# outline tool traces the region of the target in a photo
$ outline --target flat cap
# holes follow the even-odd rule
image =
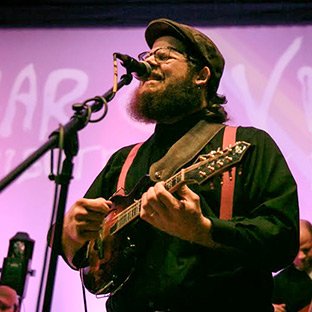
[[[164,18],[160,18],[151,21],[148,25],[145,32],[145,38],[148,45],[151,48],[156,39],[162,36],[172,36],[180,40],[185,44],[188,51],[192,56],[202,62],[203,64],[208,66],[212,75],[208,85],[210,90],[217,91],[224,68],[224,59],[220,51],[211,39],[207,36],[193,27]]]

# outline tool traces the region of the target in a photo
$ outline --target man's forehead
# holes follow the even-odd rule
[[[312,247],[312,239],[310,233],[307,232],[306,234],[308,235],[301,235],[300,238],[300,249],[311,249]]]
[[[186,50],[185,44],[183,44],[183,42],[176,38],[172,36],[162,36],[155,40],[155,41],[152,48],[153,49],[160,47],[174,47],[183,52]]]

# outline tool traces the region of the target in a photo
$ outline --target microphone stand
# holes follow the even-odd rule
[[[112,100],[116,92],[125,85],[129,85],[133,77],[128,71],[127,74],[123,75],[117,85],[117,90],[114,92],[113,87],[102,96],[97,96],[87,100],[83,104],[73,104],[74,114],[69,122],[55,131],[50,135],[49,140],[40,147],[5,177],[0,182],[0,192],[50,149],[57,148],[60,142],[64,142],[64,150],[66,157],[63,162],[62,166],[61,173],[56,175],[54,179],[56,184],[56,188],[60,188],[59,194],[59,197],[56,196],[51,220],[51,224],[55,224],[53,233],[52,246],[45,261],[49,263],[47,275],[43,269],[41,284],[45,279],[45,286],[40,285],[40,293],[37,304],[37,311],[49,312],[51,307],[58,255],[58,251],[61,250],[61,242],[63,222],[70,179],[72,179],[73,163],[73,159],[78,153],[78,132],[85,127],[90,122],[97,122],[103,119],[107,112],[107,103]],[[100,111],[104,106],[104,112],[102,118],[95,120],[89,120],[92,113]],[[41,289],[45,289],[45,295],[42,301]]]

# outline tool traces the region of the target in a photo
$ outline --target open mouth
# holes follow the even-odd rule
[[[158,81],[164,80],[163,79],[162,75],[158,74],[159,73],[152,72],[147,79],[147,81],[155,80]]]

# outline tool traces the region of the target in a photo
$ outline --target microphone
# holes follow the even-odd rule
[[[152,69],[149,63],[142,61],[138,61],[130,56],[118,53],[115,53],[116,57],[122,61],[121,65],[126,68],[128,73],[133,73],[135,78],[142,81],[142,80],[146,80],[147,78],[151,73]]]

